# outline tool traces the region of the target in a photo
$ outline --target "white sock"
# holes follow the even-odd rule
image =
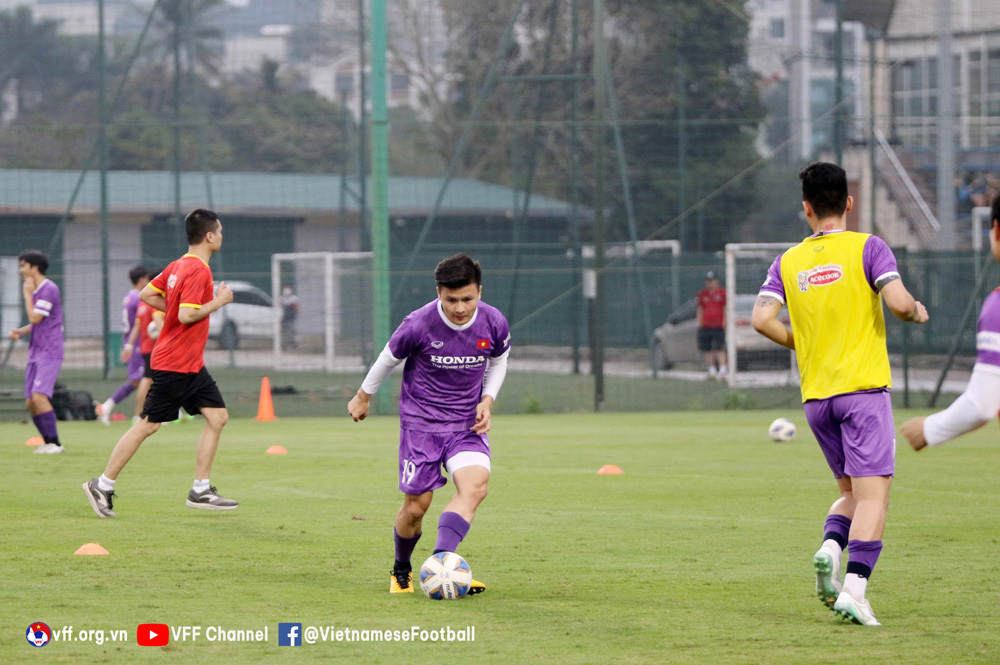
[[[843,589],[849,592],[856,600],[864,600],[868,579],[855,574],[849,573],[845,577]]]
[[[712,366],[708,368],[708,374],[711,376],[715,376],[717,372],[717,368],[714,366]]]
[[[112,411],[116,403],[113,399],[109,397],[103,404],[102,407],[104,413],[108,413]]]
[[[102,491],[109,492],[114,490],[114,486],[116,481],[108,478],[103,474],[98,478],[98,488]]]
[[[201,493],[206,491],[210,488],[210,483],[209,479],[200,480],[195,478],[193,486],[193,491],[197,493]]]
[[[840,562],[842,558],[843,550],[837,541],[830,539],[826,539],[821,546],[821,550],[828,552],[834,557],[836,561]]]
[[[724,364],[720,366],[719,370],[719,374],[724,376],[728,374],[728,366]]]

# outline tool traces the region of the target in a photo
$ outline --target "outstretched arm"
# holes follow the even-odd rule
[[[402,363],[405,359],[398,359],[392,356],[388,342],[369,371],[361,387],[349,403],[348,412],[355,422],[363,420],[368,416],[370,409],[370,399],[377,391],[382,383],[391,373],[395,367]]]
[[[752,314],[752,325],[754,330],[771,340],[791,350],[795,349],[794,339],[792,333],[778,318],[782,304],[777,298],[762,294],[757,297]]]
[[[902,427],[902,432],[915,450],[920,450],[927,446],[935,446],[981,427],[1000,412],[1000,372],[977,364],[965,392],[947,409],[929,416],[910,419]]]

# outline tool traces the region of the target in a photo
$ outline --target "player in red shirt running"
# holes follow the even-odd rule
[[[726,305],[726,290],[720,286],[716,274],[710,270],[706,275],[705,286],[697,295],[698,306],[697,313],[698,326],[697,335],[698,348],[703,354],[709,379],[725,377],[728,372],[725,335],[726,321],[725,317]]]
[[[204,366],[203,355],[208,336],[210,314],[233,300],[233,292],[223,281],[213,297],[213,280],[208,261],[222,246],[222,225],[217,215],[209,210],[197,209],[187,215],[185,222],[189,252],[172,263],[143,289],[141,296],[143,302],[165,313],[163,326],[152,353],[151,365],[153,378],[140,418],[116,444],[103,475],[84,484],[83,488],[94,511],[101,517],[114,517],[113,506],[114,485],[118,475],[145,439],[157,431],[161,423],[175,419],[180,406],[192,415],[201,413],[207,422],[198,442],[195,482],[186,502],[188,507],[215,510],[231,510],[238,507],[238,502],[221,497],[208,479],[222,429],[228,420],[228,413],[218,387]]]

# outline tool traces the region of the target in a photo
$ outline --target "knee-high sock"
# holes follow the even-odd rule
[[[110,399],[115,405],[121,402],[133,392],[137,388],[129,382],[125,382],[116,389]]]
[[[54,411],[48,411],[37,415],[32,418],[35,425],[43,439],[47,443],[54,443],[59,444],[56,415]]]
[[[852,520],[844,516],[837,514],[831,514],[826,519],[824,530],[823,541],[832,540],[836,542],[842,550],[846,548],[848,542],[850,527]]]
[[[422,534],[420,533],[412,537],[401,537],[394,528],[395,557],[397,569],[403,564],[409,565],[412,553],[416,545]]]
[[[441,514],[438,527],[438,536],[435,548],[435,553],[443,551],[451,552],[455,552],[459,544],[467,534],[471,525],[457,513],[446,511]]]

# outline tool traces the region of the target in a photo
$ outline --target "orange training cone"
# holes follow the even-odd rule
[[[615,474],[615,475],[624,473],[622,469],[615,465],[609,464],[601,467],[597,473],[600,474]]]
[[[39,446],[45,443],[42,437],[35,436],[29,438],[25,443],[26,446]]]
[[[269,448],[266,452],[266,454],[273,455],[281,455],[289,453],[283,446],[278,445],[274,445]]]
[[[73,553],[77,555],[107,555],[110,553],[97,543],[86,543]]]
[[[266,376],[262,378],[258,410],[256,420],[261,421],[272,421],[276,420],[273,405],[272,396],[269,378]]]

